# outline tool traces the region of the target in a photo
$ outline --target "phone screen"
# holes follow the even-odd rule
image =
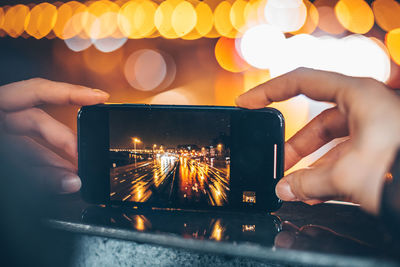
[[[161,110],[138,110],[134,113],[124,110],[109,110],[109,143],[110,201],[145,202],[153,204],[173,203],[178,206],[224,206],[229,205],[230,183],[231,121],[230,112],[216,111],[211,112],[203,111],[192,112],[183,110],[173,110],[169,111]]]

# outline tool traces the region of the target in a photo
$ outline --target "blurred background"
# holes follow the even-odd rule
[[[16,81],[37,77],[83,85],[104,90],[111,94],[110,102],[164,104],[233,105],[237,96],[253,87],[301,66],[337,72],[352,76],[371,77],[383,82],[393,88],[400,88],[400,2],[393,0],[315,0],[185,0],[49,1],[2,0],[0,10],[0,85]],[[284,114],[286,121],[286,139],[290,137],[311,119],[332,104],[314,102],[302,95],[293,99],[272,105]],[[76,129],[76,107],[43,106],[45,110],[71,128]],[[308,165],[333,146],[334,141],[308,157],[293,167],[291,171]]]

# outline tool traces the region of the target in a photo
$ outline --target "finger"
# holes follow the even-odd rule
[[[4,135],[1,137],[3,141],[13,147],[15,151],[23,151],[23,153],[19,153],[18,157],[20,162],[28,166],[45,167],[49,167],[60,168],[68,170],[74,173],[78,172],[77,171],[77,167],[72,164],[55,153],[47,148],[39,144],[30,138],[29,137],[21,136]]]
[[[33,167],[31,170],[32,176],[36,178],[38,182],[40,187],[49,192],[61,194],[65,194],[72,193],[79,191],[81,184],[80,178],[77,175],[77,174],[70,171],[62,168],[52,167],[47,166],[45,167]]]
[[[3,121],[3,126],[6,132],[14,134],[35,136],[39,136],[53,146],[61,149],[73,157],[77,159],[77,139],[75,134],[66,126],[53,118],[41,109],[32,108],[25,110],[16,112],[6,113],[5,118]]]
[[[0,109],[4,111],[15,111],[32,107],[45,103],[56,104],[90,105],[98,104],[104,102],[109,98],[109,94],[103,91],[96,89],[91,89],[87,87],[58,82],[51,81],[39,78],[35,78],[29,80],[17,82],[6,85],[0,87]]]
[[[349,139],[338,144],[321,157],[309,166],[312,167],[316,167],[329,164],[332,165],[338,160],[347,152],[348,152],[351,147],[351,140]]]
[[[336,191],[330,180],[330,170],[329,166],[319,166],[321,167],[302,169],[294,172],[286,176],[279,181],[276,187],[276,193],[279,198],[285,201],[305,201],[315,199],[320,199],[337,195]]]
[[[332,140],[341,137],[348,135],[347,121],[345,116],[336,108],[327,109],[317,116],[285,143],[285,171],[290,168],[303,158],[315,151]]]
[[[356,83],[363,78],[355,78],[336,73],[305,68],[300,68],[293,71],[273,79],[250,90],[237,98],[236,102],[237,106],[253,109],[261,108],[273,102],[282,101],[298,95],[303,94],[315,100],[324,101],[335,102],[339,104],[350,104],[355,99],[354,90],[358,90],[359,85]]]

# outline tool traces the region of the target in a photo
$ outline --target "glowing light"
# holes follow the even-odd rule
[[[339,0],[315,0],[314,4],[318,11],[319,15],[319,22],[318,27],[322,30],[328,33],[336,35],[341,34],[345,31],[345,29],[340,23],[337,18],[335,14],[334,8],[338,1]]]
[[[307,9],[307,16],[304,24],[299,30],[292,32],[291,33],[295,35],[298,34],[309,34],[313,33],[317,26],[319,22],[319,14],[317,8],[308,0],[304,0],[304,3]]]
[[[236,31],[231,23],[230,18],[231,4],[227,1],[222,1],[216,8],[214,14],[214,24],[215,28],[220,35],[231,38],[235,38],[237,33],[237,31]]]
[[[4,22],[4,13],[3,8],[0,7],[0,29],[2,29]]]
[[[83,18],[90,16],[94,16],[89,13],[85,12],[80,12],[76,14],[75,14],[67,23],[64,29],[65,35],[64,33],[64,37],[72,35],[72,37],[64,40],[64,41],[69,49],[76,52],[82,51],[88,48],[92,45],[92,40],[87,36],[83,30],[81,22]]]
[[[28,7],[24,5],[19,4],[9,8],[6,12],[4,18],[3,28],[7,33],[10,37],[16,38],[20,36],[24,31],[24,27],[25,21],[29,13],[29,9]]]
[[[237,31],[241,31],[244,30],[246,22],[244,11],[248,3],[247,1],[241,0],[236,0],[232,5],[230,12],[230,18],[232,25]]]
[[[400,28],[398,28],[387,33],[386,38],[386,45],[393,60],[396,64],[400,65]]]
[[[274,27],[266,24],[262,24],[249,29],[244,33],[242,38],[240,42],[240,46],[241,54],[247,63],[257,68],[263,69],[267,69],[271,66],[275,65],[282,60],[282,47],[284,43],[285,39],[284,35],[281,31]]]
[[[80,21],[77,21],[77,23],[72,23],[72,17],[76,14],[86,11],[86,6],[78,2],[74,1],[71,1],[61,5],[58,9],[58,13],[56,22],[53,28],[53,30],[56,36],[61,39],[67,39],[71,38],[75,36],[81,32],[82,28]],[[74,20],[78,20],[78,17],[75,17]]]
[[[166,77],[167,73],[167,64],[163,56],[158,52],[154,50],[147,49],[143,49],[137,51],[130,55],[125,64],[124,74],[127,80],[131,86],[139,90],[147,91],[152,90],[160,86]]]
[[[119,13],[118,20],[119,27],[121,31],[126,37],[134,39],[142,38],[146,37],[150,37],[156,30],[154,23],[154,16],[157,8],[157,4],[147,0],[141,1],[130,1],[124,4],[121,8]]]
[[[190,3],[186,1],[182,1],[175,7],[171,17],[171,25],[178,37],[181,37],[187,34],[192,31],[195,27],[197,22],[197,16],[196,11],[191,3]]]
[[[197,39],[206,35],[213,29],[213,13],[209,6],[203,2],[199,2],[196,6],[195,10],[197,18],[196,24],[193,30],[193,31],[182,37],[184,39],[188,40],[192,40]]]
[[[215,47],[215,56],[217,60],[221,67],[229,71],[234,72],[242,72],[250,67],[240,56],[236,51],[235,43],[235,39],[225,38],[227,37],[221,37],[218,41]]]
[[[268,22],[272,25],[278,28],[284,32],[290,32],[298,30],[303,26],[306,20],[307,13],[307,9],[305,5],[302,0],[268,0],[265,9],[265,17]]]
[[[382,29],[388,32],[396,28],[400,28],[400,5],[397,1],[393,0],[375,0],[372,4],[372,8],[375,16],[376,22]]]
[[[335,13],[340,23],[348,30],[354,33],[364,34],[368,32],[372,28],[374,24],[374,16],[372,11],[369,5],[363,0],[340,0],[335,7]]]
[[[158,7],[155,13],[154,18],[154,23],[157,29],[161,35],[165,38],[170,39],[177,38],[178,36],[172,26],[172,16],[176,3],[172,0],[169,0],[162,2]]]
[[[30,35],[38,39],[39,39],[49,34],[56,22],[57,16],[57,10],[55,6],[48,3],[42,3],[33,7],[29,15],[25,24],[25,31]]]
[[[119,38],[107,37],[109,38],[105,38],[94,40],[93,41],[94,46],[100,51],[107,53],[110,52],[117,50],[125,44],[127,40],[127,38]]]

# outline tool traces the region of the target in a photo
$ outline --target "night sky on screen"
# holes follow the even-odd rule
[[[206,111],[198,111],[194,112],[184,111],[158,110],[147,111],[143,110],[110,110],[109,114],[110,140],[110,148],[133,148],[131,137],[138,137],[142,142],[138,147],[142,148],[147,147],[152,147],[154,143],[158,146],[163,145],[167,148],[170,147],[176,147],[179,145],[193,144],[199,147],[213,145],[213,140],[223,135],[229,136],[230,130],[230,117],[229,113],[214,111],[210,112]]]

